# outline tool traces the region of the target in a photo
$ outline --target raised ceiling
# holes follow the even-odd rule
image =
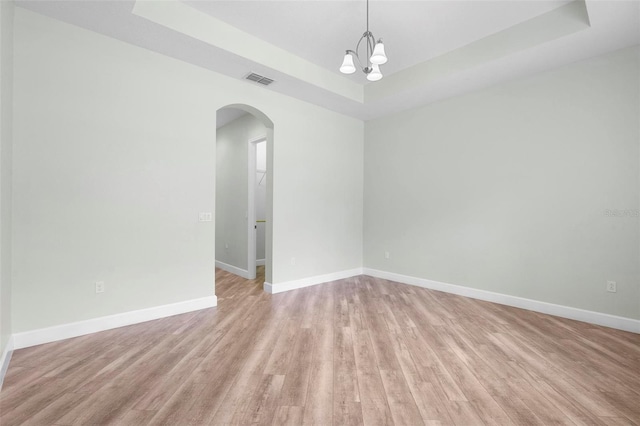
[[[149,0],[129,1],[19,1],[16,5],[239,79],[252,71],[277,80],[266,89],[292,96],[365,120],[393,113],[518,77],[545,70],[640,43],[640,1],[400,1],[370,1],[370,28],[376,36],[384,38],[389,62],[380,68],[386,77],[372,84],[360,73],[345,77],[337,71],[345,49],[352,49],[365,28],[365,1],[264,1]]]
[[[370,29],[376,37],[383,38],[390,61],[381,68],[386,76],[448,52],[562,6],[568,1],[433,1],[378,1],[370,0]],[[187,4],[229,24],[327,69],[337,74],[345,49],[355,49],[356,43],[366,28],[366,4],[365,0],[355,1],[212,1],[186,0]],[[360,84],[369,83],[360,72],[349,77]]]

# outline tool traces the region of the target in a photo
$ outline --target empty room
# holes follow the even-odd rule
[[[320,0],[259,1],[255,0],[0,0],[0,425],[54,425],[640,425],[640,1],[574,0]]]

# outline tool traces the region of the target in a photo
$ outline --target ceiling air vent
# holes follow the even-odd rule
[[[255,73],[251,73],[246,76],[245,75],[245,79],[261,84],[266,86],[269,85],[274,82],[274,80]]]

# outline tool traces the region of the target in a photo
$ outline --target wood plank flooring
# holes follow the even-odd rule
[[[275,295],[263,293],[260,278],[250,282],[220,270],[216,271],[218,307],[72,339],[15,351],[0,396],[0,423],[4,425],[287,425],[384,425],[512,425],[640,425],[640,335],[610,329],[362,276]]]

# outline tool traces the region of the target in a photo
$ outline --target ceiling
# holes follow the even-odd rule
[[[239,79],[252,71],[276,80],[266,88],[365,120],[387,115],[508,80],[543,71],[640,43],[640,1],[579,0],[501,1],[436,1],[370,0],[370,29],[377,38],[383,38],[389,62],[380,68],[386,78],[374,83],[368,82],[360,72],[347,76],[340,74],[338,70],[345,49],[353,49],[366,27],[366,3],[360,0],[222,1],[191,0],[45,1],[17,0],[17,5],[51,17]]]
[[[568,1],[394,1],[370,1],[370,29],[377,38],[383,38],[390,61],[381,68],[386,76],[463,46],[568,3]],[[213,1],[187,0],[186,3],[241,30],[252,34],[337,74],[345,50],[355,48],[366,27],[366,1]],[[349,77],[361,84],[369,83],[360,72]]]

